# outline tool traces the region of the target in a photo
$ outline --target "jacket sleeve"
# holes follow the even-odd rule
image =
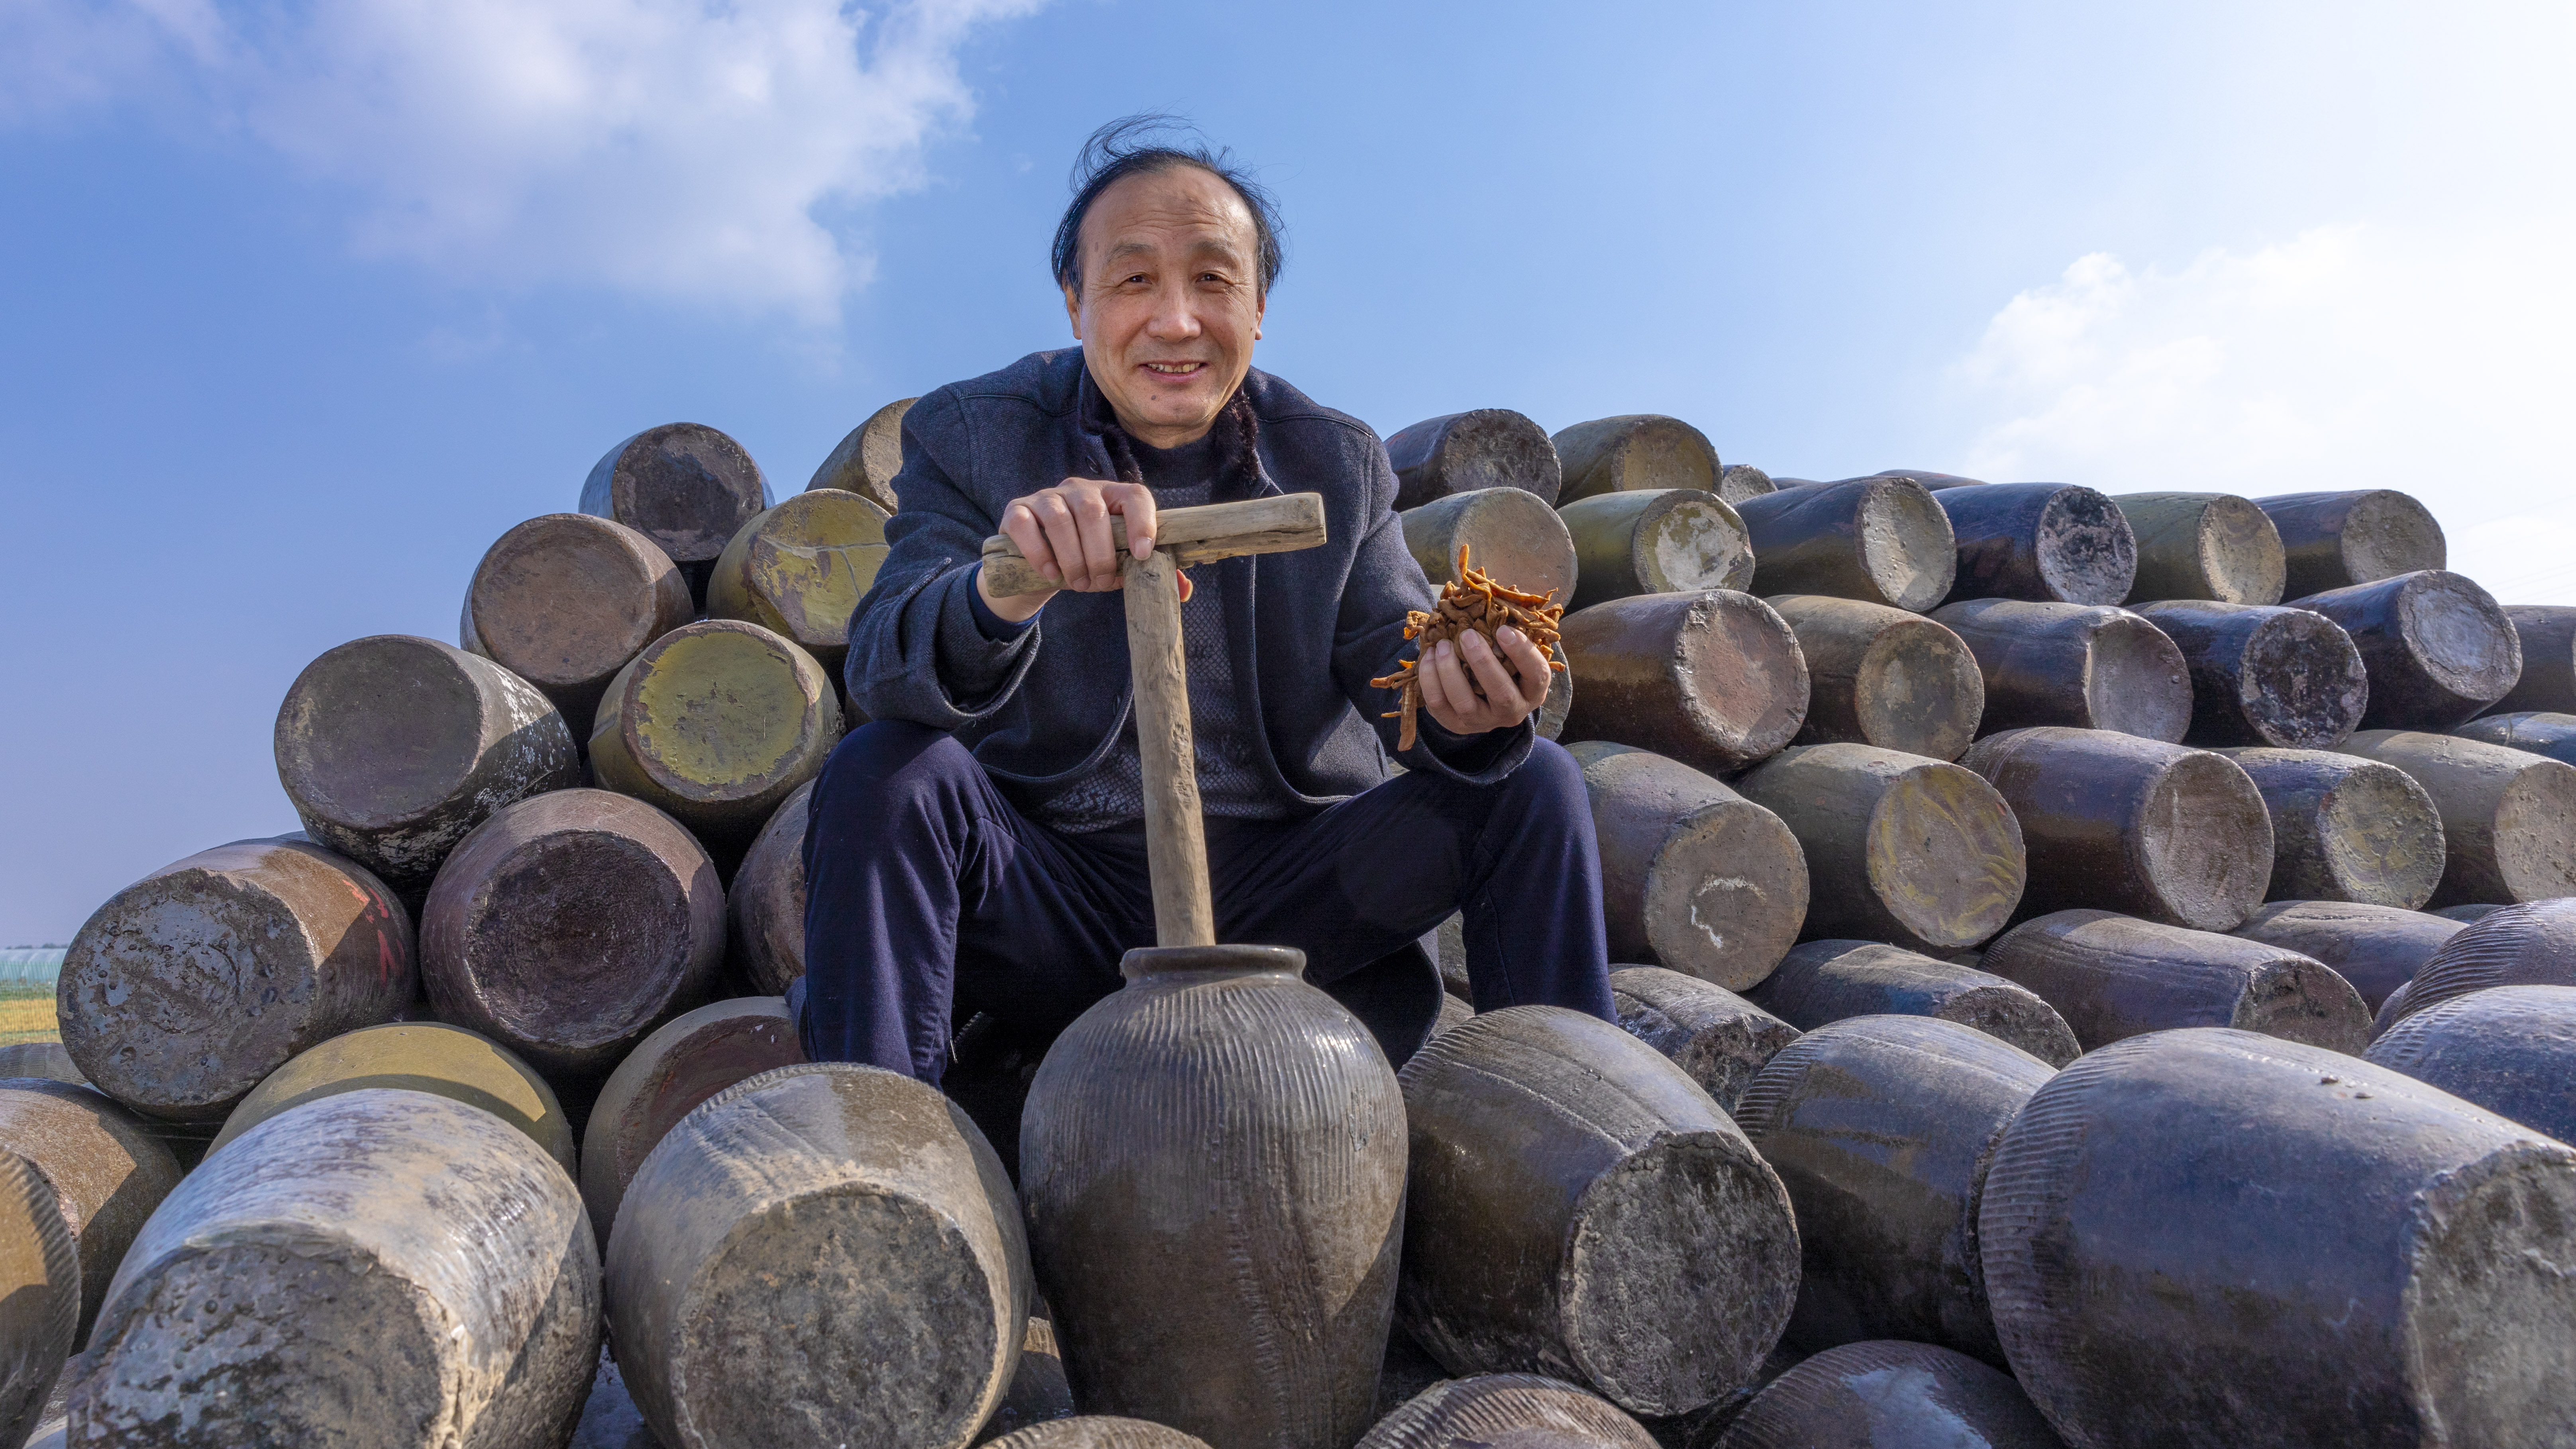
[[[851,618],[845,684],[852,703],[870,719],[899,719],[952,730],[992,714],[1015,692],[1038,653],[1042,626],[1035,623],[1008,639],[989,639],[973,615],[974,591],[982,544],[997,524],[960,484],[971,473],[971,436],[961,400],[952,389],[941,389],[908,410],[902,425],[903,464],[894,484],[902,506],[886,528],[889,552]]]
[[[1415,651],[1403,634],[1409,610],[1431,608],[1435,593],[1404,541],[1401,522],[1393,507],[1397,483],[1383,446],[1372,441],[1364,449],[1368,473],[1362,515],[1366,523],[1340,603],[1334,657],[1335,677],[1346,696],[1377,731],[1385,752],[1409,770],[1434,773],[1474,784],[1491,784],[1508,776],[1528,755],[1536,735],[1534,717],[1511,727],[1473,736],[1454,736],[1425,711],[1419,712],[1416,745],[1399,753],[1400,719],[1388,716],[1400,707],[1401,691],[1375,687],[1368,681],[1391,674]]]

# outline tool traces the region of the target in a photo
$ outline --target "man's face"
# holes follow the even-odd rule
[[[1247,372],[1265,308],[1258,286],[1257,236],[1249,210],[1229,185],[1198,166],[1177,166],[1161,172],[1128,176],[1098,196],[1081,224],[1079,280],[1065,292],[1069,318],[1084,349],[1087,368],[1129,433],[1149,447],[1172,448],[1203,436]]]

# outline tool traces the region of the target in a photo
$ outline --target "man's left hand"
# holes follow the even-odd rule
[[[1538,708],[1547,692],[1551,670],[1547,657],[1522,632],[1506,626],[1496,632],[1499,654],[1478,631],[1469,630],[1424,652],[1418,671],[1424,709],[1449,732],[1466,737],[1516,725]],[[1481,700],[1470,682],[1470,673],[1485,692]]]

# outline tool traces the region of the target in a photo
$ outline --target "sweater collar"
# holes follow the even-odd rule
[[[1249,397],[1250,373],[1220,412],[1210,435],[1216,440],[1217,463],[1211,471],[1220,498],[1246,498],[1284,492],[1262,464],[1257,444],[1259,425]],[[1131,482],[1144,482],[1134,454],[1135,443],[1116,421],[1115,414],[1088,368],[1087,359],[1077,351],[1077,393],[1075,416],[1077,427],[1097,452],[1108,476]]]

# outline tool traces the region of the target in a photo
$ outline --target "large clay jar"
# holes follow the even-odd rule
[[[1396,1290],[1407,1154],[1404,1105],[1395,1075],[1365,1026],[1323,992],[1302,982],[1303,953],[1280,947],[1220,946],[1134,949],[1121,963],[1127,986],[1088,1010],[1052,1046],[1034,1080],[1022,1124],[1021,1184],[1035,1264],[1080,1411],[1150,1419],[1231,1449],[1344,1449],[1368,1428]]]

